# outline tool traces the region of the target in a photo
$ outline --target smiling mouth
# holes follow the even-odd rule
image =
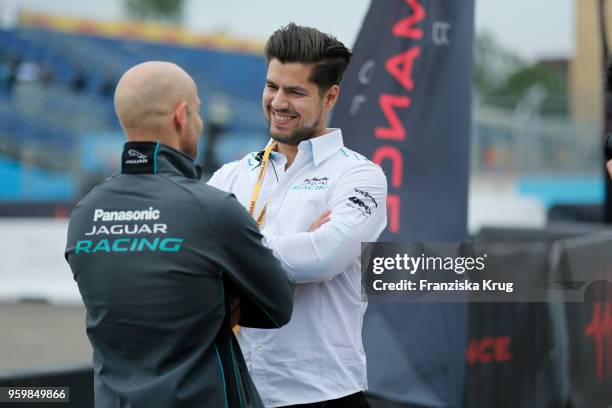
[[[274,124],[279,126],[283,126],[288,124],[293,120],[297,118],[297,116],[295,115],[290,115],[278,112],[272,111],[271,110],[271,114]]]

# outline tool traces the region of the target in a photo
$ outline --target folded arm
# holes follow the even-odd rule
[[[331,211],[329,221],[320,224],[319,228],[306,232],[302,232],[285,235],[269,235],[263,229],[266,244],[297,283],[319,282],[329,280],[345,270],[361,253],[361,242],[375,241],[386,226],[386,203],[387,185],[385,175],[379,167],[373,165],[365,168],[355,169],[342,176],[336,185],[327,209]]]
[[[248,327],[271,328],[280,327],[289,321],[293,307],[293,282],[269,249],[262,244],[262,237],[253,220],[233,196],[227,195],[222,205],[224,216],[218,215],[221,222],[217,222],[216,235],[215,239],[219,242],[219,255],[217,260],[227,278],[232,281],[232,288],[239,299],[239,312],[233,313],[233,318],[242,326]]]

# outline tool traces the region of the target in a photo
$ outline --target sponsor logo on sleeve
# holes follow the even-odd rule
[[[362,215],[366,216],[370,216],[374,210],[378,208],[378,204],[376,200],[370,193],[365,190],[361,188],[355,188],[354,191],[357,194],[348,198],[347,206],[357,209]]]

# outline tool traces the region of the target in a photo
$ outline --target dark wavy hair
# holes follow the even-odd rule
[[[322,96],[332,85],[340,84],[344,73],[350,62],[352,54],[343,44],[334,37],[310,27],[298,26],[292,22],[274,32],[267,41],[265,47],[265,54],[268,64],[274,57],[282,63],[291,63],[314,64],[314,68],[310,77],[310,81],[317,85]]]

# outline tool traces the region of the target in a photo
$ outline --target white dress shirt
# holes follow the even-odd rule
[[[241,328],[238,337],[250,373],[267,408],[335,399],[367,389],[366,364],[361,335],[363,315],[368,304],[362,297],[360,262],[361,242],[376,241],[386,225],[386,206],[387,180],[380,167],[362,156],[344,147],[340,129],[329,129],[327,134],[300,143],[293,164],[285,171],[286,156],[277,152],[272,152],[254,214],[258,214],[267,201],[266,218],[261,230],[266,243],[296,282],[293,314],[290,322],[282,328],[272,330]],[[255,152],[238,161],[226,164],[214,174],[208,183],[233,194],[246,207],[250,201],[260,165]],[[310,225],[327,209],[331,210],[331,220],[312,232],[308,232]]]

